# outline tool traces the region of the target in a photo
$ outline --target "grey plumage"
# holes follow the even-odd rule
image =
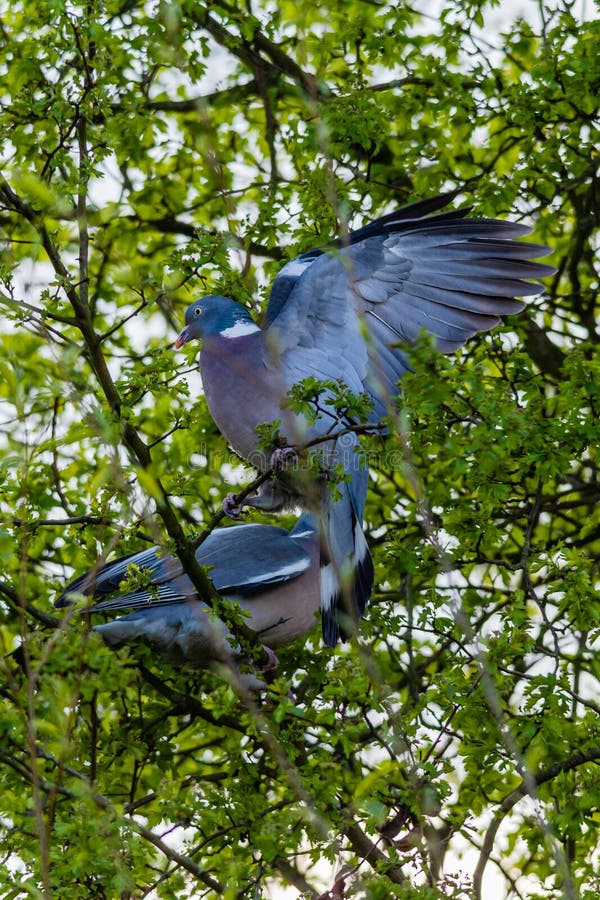
[[[228,630],[197,597],[191,582],[177,559],[152,547],[104,565],[81,576],[70,584],[56,602],[57,607],[68,605],[73,594],[83,594],[102,599],[87,608],[86,612],[112,616],[125,613],[94,628],[112,647],[140,639],[151,644],[171,663],[201,668],[232,653]],[[319,544],[313,520],[305,514],[289,532],[277,526],[252,524],[214,530],[195,553],[199,564],[211,567],[209,576],[220,594],[237,603],[248,615],[247,624],[269,648],[277,648],[304,634],[314,625],[319,606]],[[123,591],[122,582],[132,576],[139,575],[144,585]]]
[[[474,334],[494,327],[502,316],[520,311],[524,304],[515,298],[538,293],[542,286],[530,280],[550,275],[554,269],[528,259],[550,252],[546,247],[516,241],[531,229],[514,223],[488,219],[467,219],[465,209],[435,214],[454,194],[410,205],[286,264],[275,280],[260,331],[246,310],[227,297],[207,297],[190,305],[176,347],[195,337],[203,340],[200,365],[208,406],[218,426],[237,453],[266,470],[270,460],[256,455],[256,425],[278,419],[288,443],[297,444],[322,436],[339,424],[337,413],[325,395],[322,416],[314,425],[291,413],[284,403],[288,391],[305,377],[341,381],[354,393],[365,391],[374,402],[369,421],[378,421],[397,391],[397,381],[409,368],[404,344],[413,344],[423,329],[433,336],[440,352],[453,352]],[[353,623],[362,613],[372,587],[372,566],[361,526],[367,487],[366,470],[355,437],[349,436],[343,448],[338,440],[323,444],[331,469],[340,464],[348,477],[338,485],[340,497],[334,500],[328,488],[301,473],[281,473],[276,489],[250,500],[251,505],[272,509],[296,501],[319,513],[323,556],[322,587],[323,636],[329,646],[352,631]]]

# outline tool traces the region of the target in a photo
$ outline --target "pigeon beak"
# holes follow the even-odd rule
[[[189,341],[191,336],[190,334],[189,327],[185,326],[180,333],[175,343],[174,347],[177,351],[187,342]]]

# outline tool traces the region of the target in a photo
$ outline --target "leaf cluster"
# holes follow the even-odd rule
[[[600,359],[598,353],[597,170],[598,23],[578,14],[573,2],[526,3],[519,19],[487,0],[445,3],[437,16],[426,3],[232,3],[15,0],[0,10],[0,304],[3,316],[0,338],[0,795],[0,893],[7,897],[247,897],[331,895],[368,898],[597,897],[600,493]],[[321,646],[318,630],[285,649],[264,693],[252,696],[226,673],[172,670],[149,647],[110,652],[73,609],[60,618],[52,603],[71,578],[109,557],[156,544],[179,555],[207,606],[217,603],[208,578],[194,563],[194,543],[205,526],[217,523],[223,495],[254,477],[226,447],[205,405],[192,348],[175,355],[170,348],[188,303],[203,293],[229,293],[258,314],[282,262],[404,202],[459,187],[477,215],[510,216],[533,225],[535,240],[552,245],[557,274],[524,312],[448,359],[424,342],[411,350],[412,370],[386,420],[387,433],[360,436],[371,469],[366,528],[376,565],[376,590],[359,638],[332,653]],[[359,431],[369,412],[363,399],[316,375],[292,392],[291,407],[316,418],[325,403]],[[270,447],[280,438],[277,422],[261,435]],[[243,641],[244,617],[233,611]]]

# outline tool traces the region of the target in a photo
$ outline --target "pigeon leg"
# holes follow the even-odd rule
[[[263,673],[271,671],[279,666],[279,660],[273,650],[266,645],[262,645],[267,659],[267,661],[256,667],[258,672]]]
[[[234,520],[239,520],[242,518],[241,514],[246,503],[237,503],[235,493],[229,492],[222,502],[222,509],[226,516]]]
[[[278,472],[287,467],[288,463],[297,460],[297,455],[292,447],[287,446],[276,448],[273,452],[270,459],[270,465],[274,472]]]

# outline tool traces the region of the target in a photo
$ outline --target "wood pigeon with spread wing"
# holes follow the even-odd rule
[[[98,597],[121,592],[88,608],[84,612],[112,615],[130,610],[127,614],[93,628],[111,646],[115,647],[140,639],[151,644],[172,664],[204,669],[212,661],[231,655],[230,634],[225,625],[209,615],[210,610],[198,599],[192,584],[177,558],[162,554],[154,546],[96,568],[74,580],[54,603],[58,607],[68,606],[74,593]],[[247,623],[268,649],[277,648],[308,632],[315,623],[320,601],[319,580],[319,542],[315,522],[305,513],[291,531],[273,525],[247,524],[215,529],[195,551],[199,565],[211,567],[209,575],[217,591],[248,613]],[[126,588],[131,581],[144,585]]]
[[[352,633],[372,590],[373,568],[361,524],[369,476],[355,434],[347,432],[330,395],[319,398],[320,414],[315,422],[290,411],[287,396],[292,387],[308,377],[342,383],[354,394],[367,393],[373,404],[368,421],[378,422],[396,393],[398,381],[410,369],[403,345],[413,344],[422,330],[432,335],[440,351],[453,352],[472,336],[495,326],[503,315],[519,312],[525,304],[515,298],[538,293],[543,288],[530,280],[553,274],[554,268],[528,260],[549,253],[549,248],[516,240],[532,230],[523,225],[485,218],[466,218],[468,208],[438,213],[456,194],[451,194],[411,204],[287,263],[274,281],[261,328],[243,306],[224,296],[207,296],[193,303],[186,311],[185,325],[176,342],[177,349],[193,338],[201,339],[200,369],[206,400],[214,421],[237,453],[265,472],[272,464],[272,456],[258,450],[257,425],[280,421],[279,434],[294,448],[331,434],[331,439],[317,448],[323,454],[325,474],[344,471],[334,490],[313,471],[284,469],[247,504],[273,511],[299,503],[319,516],[321,540],[321,599],[323,638],[329,646]]]

